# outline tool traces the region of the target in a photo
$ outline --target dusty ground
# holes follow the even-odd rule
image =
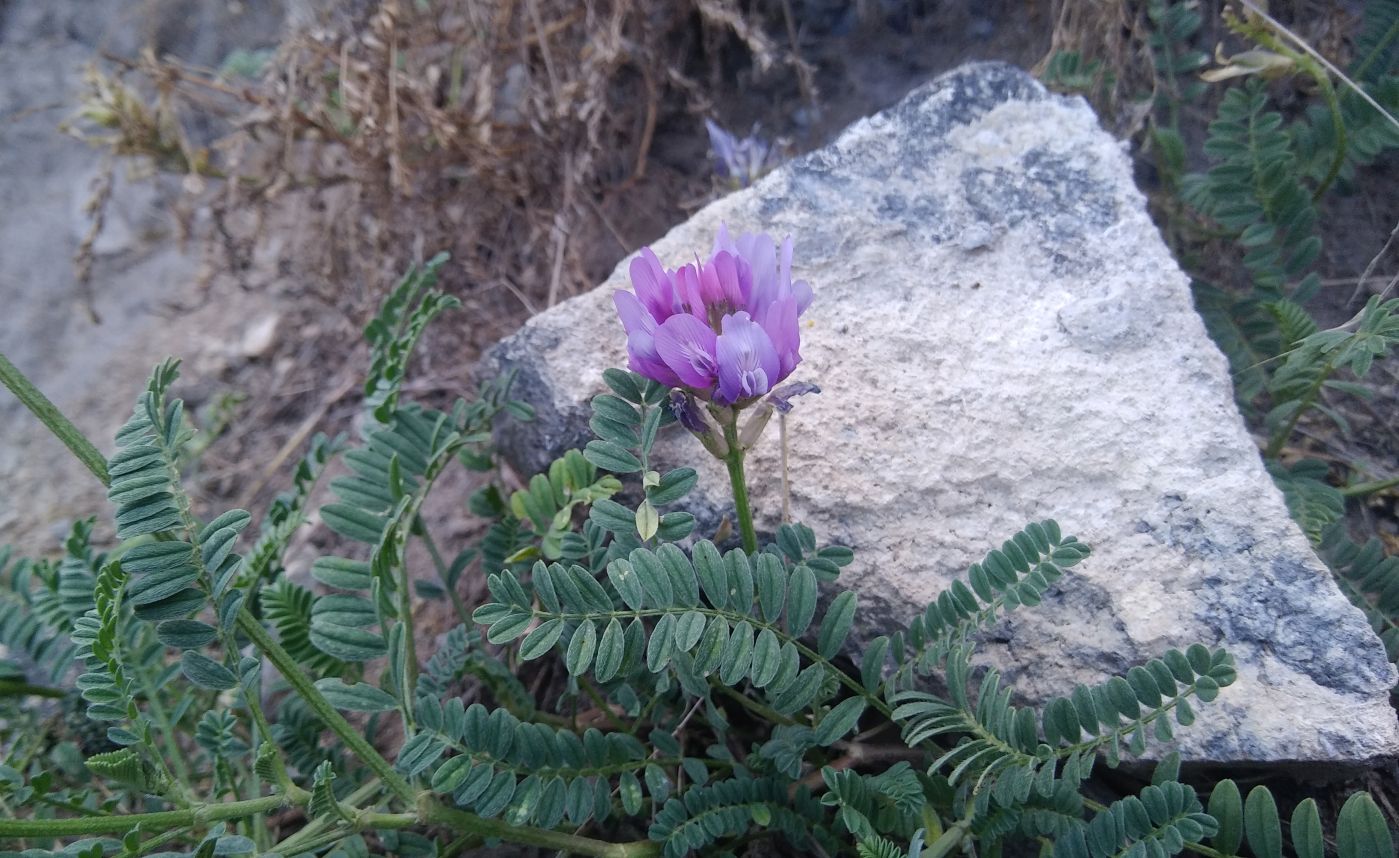
[[[214,363],[247,360],[246,350],[268,353],[252,331],[278,304],[277,294],[227,294],[191,313],[179,313],[174,306],[198,303],[199,250],[180,241],[179,220],[199,217],[182,202],[177,179],[130,180],[125,166],[117,168],[112,206],[96,242],[90,291],[80,287],[72,260],[91,228],[84,207],[105,167],[99,152],[62,134],[57,126],[73,113],[84,69],[102,51],[131,52],[151,43],[201,62],[217,63],[232,45],[256,45],[277,37],[282,14],[265,3],[245,4],[241,15],[222,2],[197,3],[187,16],[151,16],[158,3],[0,2],[0,249],[0,347],[106,452],[152,364],[169,354],[183,355],[196,379]],[[100,492],[82,468],[7,394],[0,397],[0,469],[7,487],[0,499],[0,540],[29,551],[50,549],[72,518],[105,511]]]

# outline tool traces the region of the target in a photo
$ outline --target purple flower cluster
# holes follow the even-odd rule
[[[613,300],[627,334],[630,369],[660,383],[689,390],[699,397],[722,405],[743,405],[768,393],[791,373],[801,360],[798,318],[811,302],[813,292],[804,281],[791,281],[792,240],[788,236],[779,248],[768,234],[740,234],[735,241],[721,224],[710,259],[667,271],[650,248],[643,248],[629,268],[635,294],[618,289]]]
[[[730,180],[739,187],[748,187],[781,162],[781,152],[778,146],[766,141],[758,135],[756,127],[751,135],[740,139],[707,118],[705,122],[716,172],[719,176]]]

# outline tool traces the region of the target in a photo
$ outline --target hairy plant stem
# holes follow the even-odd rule
[[[423,823],[444,825],[459,831],[472,832],[487,837],[498,837],[512,842],[598,858],[651,858],[660,854],[662,844],[648,840],[620,843],[610,843],[591,838],[539,828],[516,827],[499,820],[482,818],[468,812],[444,806],[429,795],[424,793],[418,807],[417,819]]]
[[[441,554],[422,517],[418,515],[414,524],[414,533],[422,539],[427,549],[459,620],[465,625],[471,626],[472,622],[460,595],[449,580],[450,570]]]
[[[310,819],[303,826],[274,845],[270,851],[291,855],[300,854],[311,850],[309,844],[334,823],[333,817],[327,816]],[[376,798],[383,785],[377,778],[371,778],[339,803],[347,809],[357,808],[362,804]]]
[[[744,551],[751,555],[757,552],[758,546],[746,484],[744,469],[745,452],[740,441],[737,426],[737,414],[723,426],[724,437],[728,450],[725,459],[735,504],[735,509]]]
[[[65,444],[80,462],[84,465],[106,486],[110,482],[105,458],[77,427],[17,368],[0,352],[0,380],[49,430],[52,434]]]
[[[416,801],[416,792],[382,755],[327,701],[293,658],[245,608],[238,616],[239,627],[279,671],[297,693],[313,710],[326,726],[342,740],[348,749],[376,774],[399,799],[410,803]]]
[[[780,713],[768,706],[750,698],[739,691],[718,681],[716,677],[710,677],[710,686],[738,703],[761,718],[775,724],[793,725],[799,722]]]
[[[1302,416],[1313,407],[1327,381],[1335,371],[1335,360],[1331,359],[1325,362],[1315,381],[1301,398],[1300,403],[1293,411],[1285,425],[1273,434],[1264,451],[1264,457],[1268,459],[1276,459],[1289,439]]]
[[[1346,497],[1360,497],[1385,491],[1399,486],[1399,477],[1392,477],[1387,479],[1368,482],[1351,484],[1341,488],[1340,493]]]
[[[1304,66],[1317,83],[1331,115],[1336,137],[1334,154],[1328,171],[1313,193],[1313,202],[1319,201],[1337,178],[1344,165],[1348,149],[1347,131],[1344,121],[1340,101],[1334,86],[1326,72],[1310,58],[1306,58]]]
[[[105,816],[89,816],[66,819],[0,819],[0,838],[25,837],[46,837],[78,835],[123,834],[140,825],[145,830],[162,830],[171,827],[201,825],[222,821],[239,819],[260,813],[302,803],[308,800],[310,794],[298,789],[296,793],[272,795],[250,800],[213,804],[197,805],[179,810]]]
[[[584,691],[604,718],[619,732],[630,732],[627,726],[619,720],[606,701],[591,683],[584,677],[579,676],[579,685]]]
[[[660,853],[660,844],[650,841],[615,843],[545,829],[513,825],[444,806],[428,793],[413,793],[413,812],[388,813],[371,810],[354,811],[354,831],[402,829],[423,825],[439,825],[480,837],[493,838],[598,858],[650,858]],[[205,826],[216,822],[240,819],[290,806],[303,806],[310,801],[310,793],[294,787],[292,792],[233,802],[198,805],[181,810],[110,816],[90,816],[67,819],[0,819],[0,838],[47,837],[82,835],[124,834],[140,825],[145,830],[159,830],[183,826]],[[348,832],[330,832],[325,835],[332,842]]]
[[[68,696],[68,692],[61,689],[30,684],[22,681],[5,680],[0,682],[0,697],[19,696],[33,696],[58,699]]]

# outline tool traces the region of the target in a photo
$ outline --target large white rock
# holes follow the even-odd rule
[[[1196,642],[1226,645],[1239,661],[1239,680],[1177,737],[1186,759],[1209,761],[1364,761],[1399,752],[1399,729],[1387,695],[1396,675],[1359,611],[1346,601],[1289,516],[1232,401],[1228,369],[1193,309],[1187,281],[1157,234],[1132,179],[1130,159],[1081,100],[1049,95],[1027,75],[1004,65],[973,65],[939,78],[884,113],[856,123],[831,146],[794,161],[750,189],[716,201],[653,246],[672,265],[708,251],[717,225],[795,236],[797,273],[812,283],[817,297],[803,321],[803,363],[794,377],[820,384],[822,395],[802,398],[789,422],[792,514],[858,553],[842,580],[860,593],[858,633],[864,641],[905,622],[973,561],[1028,521],[1053,517],[1096,549],[1037,609],[1015,611],[996,628],[984,649],[1029,701],[1065,693],[1077,682],[1094,683],[1164,651]],[[587,438],[586,407],[604,368],[624,364],[623,336],[609,302],[613,289],[628,287],[624,264],[600,288],[536,317],[493,352],[493,364],[519,369],[518,391],[539,407],[540,420],[501,434],[508,457],[526,473]],[[727,505],[724,471],[691,438],[678,434],[663,442],[662,460],[700,466],[700,519],[713,521]],[[774,526],[781,504],[776,425],[749,461],[760,525]]]

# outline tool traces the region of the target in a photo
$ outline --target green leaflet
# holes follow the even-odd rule
[[[326,678],[316,681],[315,686],[334,707],[347,711],[370,712],[388,711],[396,708],[397,702],[393,696],[380,689],[362,682],[355,683],[348,685],[336,678]]]
[[[205,656],[191,650],[186,650],[181,657],[181,670],[190,681],[201,688],[219,691],[230,689],[237,685],[235,674],[223,665]]]

